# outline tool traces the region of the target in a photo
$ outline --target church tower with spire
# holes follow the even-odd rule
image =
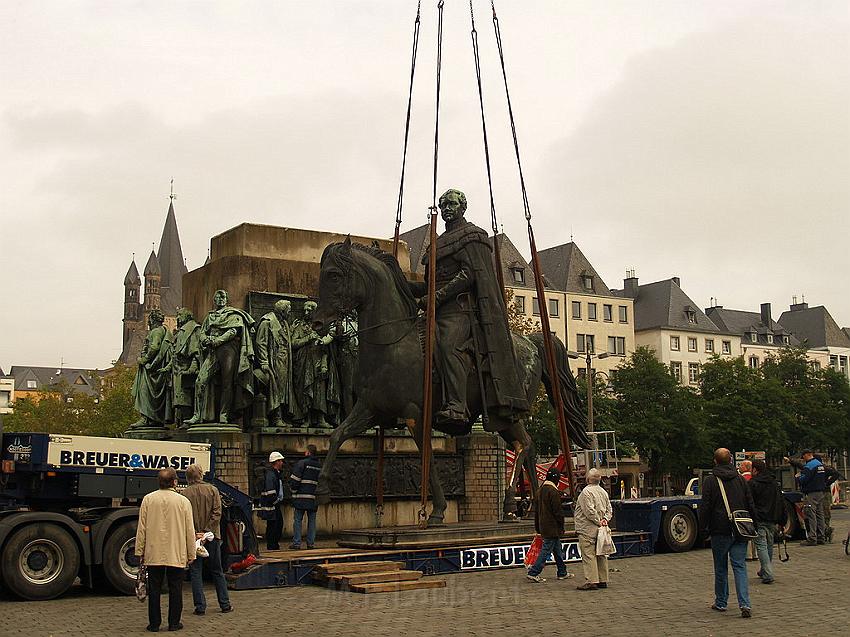
[[[138,272],[134,259],[133,258],[124,280],[124,290],[123,341],[122,348],[126,348],[129,341],[132,330],[136,328],[136,324],[142,319],[142,308],[140,298],[141,279]]]
[[[124,301],[123,338],[122,353],[117,361],[127,365],[134,365],[140,353],[147,330],[147,320],[152,309],[160,309],[165,317],[165,326],[171,330],[175,329],[177,309],[182,305],[182,279],[187,270],[182,251],[173,202],[177,198],[172,189],[169,195],[169,205],[157,252],[152,249],[144,270],[144,300],[139,295],[142,282],[133,259],[124,281],[125,293]]]

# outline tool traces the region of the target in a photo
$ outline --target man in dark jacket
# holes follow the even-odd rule
[[[834,529],[831,525],[832,490],[832,486],[836,481],[843,480],[843,477],[834,467],[823,461],[822,457],[814,456],[823,463],[825,471],[825,483],[824,496],[822,504],[824,519],[825,536],[824,538],[826,543],[831,543]]]
[[[748,486],[732,463],[732,454],[728,449],[718,448],[714,454],[714,467],[711,475],[707,476],[701,486],[702,494],[699,510],[700,529],[710,533],[714,565],[715,601],[710,608],[722,612],[726,610],[729,592],[728,573],[728,564],[731,560],[739,606],[743,618],[751,618],[751,607],[749,596],[746,566],[746,559],[748,540],[737,536],[723,499],[721,488],[725,491],[730,511],[745,510],[755,519],[753,498]]]
[[[314,549],[316,533],[316,521],[318,505],[315,494],[322,465],[316,456],[318,450],[314,444],[308,444],[305,456],[294,465],[290,478],[290,485],[292,494],[294,511],[293,520],[293,541],[289,548],[297,550],[301,548],[302,525],[305,511],[308,519],[307,530],[307,549]]]
[[[267,521],[267,526],[265,535],[267,550],[280,550],[279,542],[282,535],[283,517],[281,506],[284,496],[282,467],[284,463],[284,457],[280,452],[272,451],[269,457],[270,466],[266,470],[264,480],[264,489],[261,493],[261,502],[264,506],[272,507],[271,517]]]
[[[556,468],[550,468],[547,473],[545,481],[539,488],[535,505],[535,530],[543,539],[542,548],[535,563],[529,568],[527,577],[530,581],[538,583],[547,581],[540,575],[550,555],[554,555],[557,571],[557,579],[563,580],[574,576],[568,572],[564,559],[561,539],[564,533],[564,517],[558,485],[562,476]]]
[[[823,500],[826,483],[826,470],[821,461],[816,458],[811,450],[804,450],[802,454],[802,462],[785,458],[791,465],[801,470],[798,479],[801,491],[804,495],[804,508],[806,519],[806,540],[800,544],[804,546],[811,546],[825,543],[825,520],[823,510]]]
[[[773,473],[767,469],[764,460],[757,459],[752,462],[752,472],[753,476],[748,485],[751,491],[755,509],[755,518],[758,535],[754,542],[760,563],[760,569],[758,574],[764,584],[773,584],[774,578],[772,560],[774,539],[777,524],[783,523],[785,519],[784,499],[779,485]]]

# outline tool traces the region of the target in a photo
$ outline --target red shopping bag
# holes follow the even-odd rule
[[[542,535],[537,534],[534,538],[529,549],[525,554],[524,563],[526,567],[532,566],[536,561],[542,549],[543,541]]]

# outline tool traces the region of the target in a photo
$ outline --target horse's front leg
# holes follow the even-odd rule
[[[340,448],[346,441],[355,436],[363,433],[370,427],[373,415],[362,400],[356,402],[351,412],[339,426],[331,433],[328,451],[321,468],[316,493],[318,503],[327,504],[330,500],[330,491],[329,480],[332,468]]]
[[[517,520],[516,490],[521,468],[529,469],[526,463],[529,454],[533,449],[533,444],[521,421],[515,421],[506,429],[500,433],[507,444],[511,445],[516,455],[510,476],[506,486],[503,504],[503,520]],[[531,477],[533,489],[535,479]]]
[[[444,490],[435,469],[433,453],[430,455],[429,470],[429,483],[432,501],[432,510],[430,515],[427,520],[427,526],[437,526],[443,524],[447,505]],[[417,446],[421,453],[423,442],[423,432],[421,418],[421,414],[415,421],[412,429],[412,433]]]

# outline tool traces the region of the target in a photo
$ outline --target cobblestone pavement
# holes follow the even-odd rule
[[[834,544],[814,547],[789,546],[791,562],[776,564],[776,584],[763,586],[755,575],[758,562],[749,562],[753,619],[745,620],[735,611],[734,590],[730,596],[730,611],[722,614],[709,610],[713,597],[711,555],[708,550],[611,561],[610,589],[590,592],[575,591],[575,580],[557,581],[550,565],[543,574],[552,578],[544,584],[528,583],[522,569],[448,575],[445,589],[373,595],[333,592],[312,586],[231,593],[236,612],[223,616],[216,611],[213,590],[206,593],[213,606],[205,617],[193,617],[188,585],[184,590],[187,607],[183,620],[187,633],[198,635],[246,635],[303,633],[327,637],[357,635],[423,636],[428,635],[497,635],[512,632],[553,635],[705,636],[738,634],[767,635],[775,632],[800,637],[810,635],[850,635],[850,557],[845,556],[840,541],[850,528],[850,511],[835,511],[833,518],[837,540]],[[63,598],[46,602],[19,602],[0,597],[0,635],[50,636],[55,635],[137,635],[145,634],[146,606],[133,598],[96,595],[78,588]],[[580,574],[580,564],[570,564],[570,571]]]

